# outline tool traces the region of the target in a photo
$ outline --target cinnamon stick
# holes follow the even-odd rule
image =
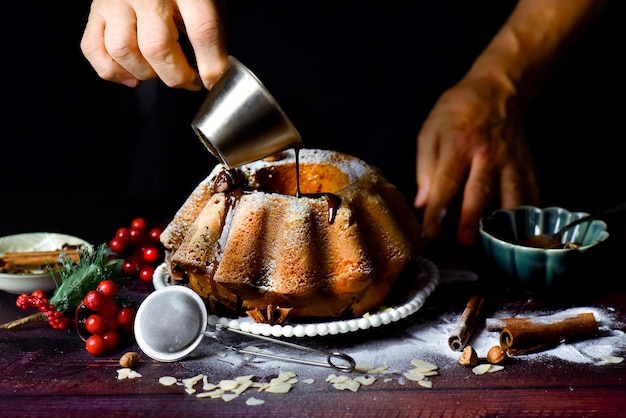
[[[465,346],[476,328],[480,314],[480,311],[484,302],[483,298],[479,296],[473,296],[468,302],[464,311],[455,327],[452,331],[448,339],[448,346],[454,351],[461,351]]]
[[[567,341],[581,340],[594,337],[598,332],[598,324],[593,313],[580,313],[572,316],[552,315],[541,317],[486,319],[486,326],[488,330],[500,330],[500,346],[511,355],[518,355],[545,350]]]
[[[61,253],[64,253],[67,257],[75,262],[79,261],[80,255],[79,249],[72,248],[68,249],[49,251],[17,252],[7,252],[0,258],[4,263],[19,267],[30,266],[44,266],[48,264],[55,264],[59,262]]]

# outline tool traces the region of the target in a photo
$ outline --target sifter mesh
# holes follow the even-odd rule
[[[205,304],[196,293],[184,286],[172,286],[154,291],[146,298],[138,309],[135,321],[135,334],[138,345],[148,356],[161,361],[175,361],[184,357],[196,348],[200,342],[207,325],[207,314]]]

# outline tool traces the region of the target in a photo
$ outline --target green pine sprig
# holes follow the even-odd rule
[[[99,282],[106,279],[110,279],[117,282],[124,277],[122,270],[123,260],[119,259],[109,259],[109,252],[108,248],[105,244],[101,244],[96,250],[90,252],[86,251],[81,257],[79,261],[75,264],[70,260],[62,258],[62,268],[60,272],[61,280],[61,284],[56,288],[50,301],[55,307],[56,311],[62,312],[73,311],[78,307],[87,293],[91,290],[95,290]]]

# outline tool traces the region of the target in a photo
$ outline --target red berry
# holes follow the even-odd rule
[[[114,238],[109,241],[109,248],[114,252],[118,253],[122,253],[126,248],[126,244],[125,244],[117,238]]]
[[[101,293],[95,290],[91,290],[84,296],[83,302],[87,308],[91,310],[96,312],[100,310],[104,304],[107,297]]]
[[[106,348],[107,351],[111,350],[115,348],[119,345],[120,341],[120,338],[118,333],[114,331],[107,331],[103,336],[104,341]]]
[[[117,320],[117,318],[115,315],[114,317],[110,317],[105,320],[106,321],[106,325],[107,331],[118,331],[118,330],[120,326]]]
[[[47,309],[48,304],[48,300],[45,295],[45,293],[41,290],[36,290],[31,293],[30,297],[26,295],[27,306],[37,308],[44,313]]]
[[[29,308],[30,307],[29,296],[26,294],[22,294],[20,295],[19,295],[16,301],[16,307],[21,308],[19,309],[25,310]]]
[[[102,335],[94,334],[89,337],[86,342],[86,350],[91,354],[95,356],[99,356],[105,353],[107,349],[107,343],[105,339]]]
[[[54,328],[62,330],[67,328],[71,323],[72,322],[71,319],[64,317],[60,320],[58,325]]]
[[[128,333],[132,333],[133,329],[134,320],[135,314],[135,310],[130,307],[123,307],[118,310],[116,318],[119,325]]]
[[[131,229],[137,229],[143,231],[147,228],[147,222],[144,218],[140,217],[133,219],[131,223]]]
[[[123,243],[127,245],[130,240],[130,232],[129,228],[124,227],[120,227],[116,232],[115,237]]]
[[[41,290],[36,290],[32,292],[31,295],[32,296],[39,299],[46,299],[46,293]]]
[[[143,238],[143,231],[139,229],[135,228],[131,228],[129,234],[131,243],[138,245],[142,240]]]
[[[107,324],[104,318],[97,314],[90,314],[85,321],[85,327],[88,332],[92,334],[104,334],[107,330]]]
[[[137,273],[138,269],[138,267],[137,263],[134,258],[130,257],[132,258],[126,258],[123,263],[122,267],[122,271],[127,274],[129,275],[133,275]]]
[[[68,319],[63,316],[63,314],[57,311],[47,311],[46,314],[48,318],[48,321],[50,325],[54,329],[64,329],[66,324],[68,323]]]
[[[113,299],[105,296],[103,303],[97,311],[102,317],[106,319],[113,318],[117,313],[117,305]]]
[[[107,279],[102,281],[97,285],[97,288],[95,289],[104,295],[111,298],[114,297],[118,290],[118,287],[114,280]]]
[[[141,248],[141,258],[144,262],[149,264],[153,264],[159,259],[160,255],[159,249],[157,247],[153,246],[147,246]]]
[[[163,231],[159,228],[152,228],[149,232],[149,234],[148,235],[151,242],[156,244],[160,242],[160,236],[162,232]]]
[[[153,281],[152,280],[152,279],[154,272],[154,268],[151,266],[147,265],[142,267],[141,268],[139,272],[139,277],[142,281],[147,282]]]

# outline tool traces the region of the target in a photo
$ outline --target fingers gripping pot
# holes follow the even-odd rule
[[[300,148],[302,144],[301,136],[274,98],[253,73],[234,57],[230,56],[225,70],[214,86],[209,92],[205,100],[192,122],[192,127],[206,148],[227,168],[232,168],[264,158],[289,148]]]

